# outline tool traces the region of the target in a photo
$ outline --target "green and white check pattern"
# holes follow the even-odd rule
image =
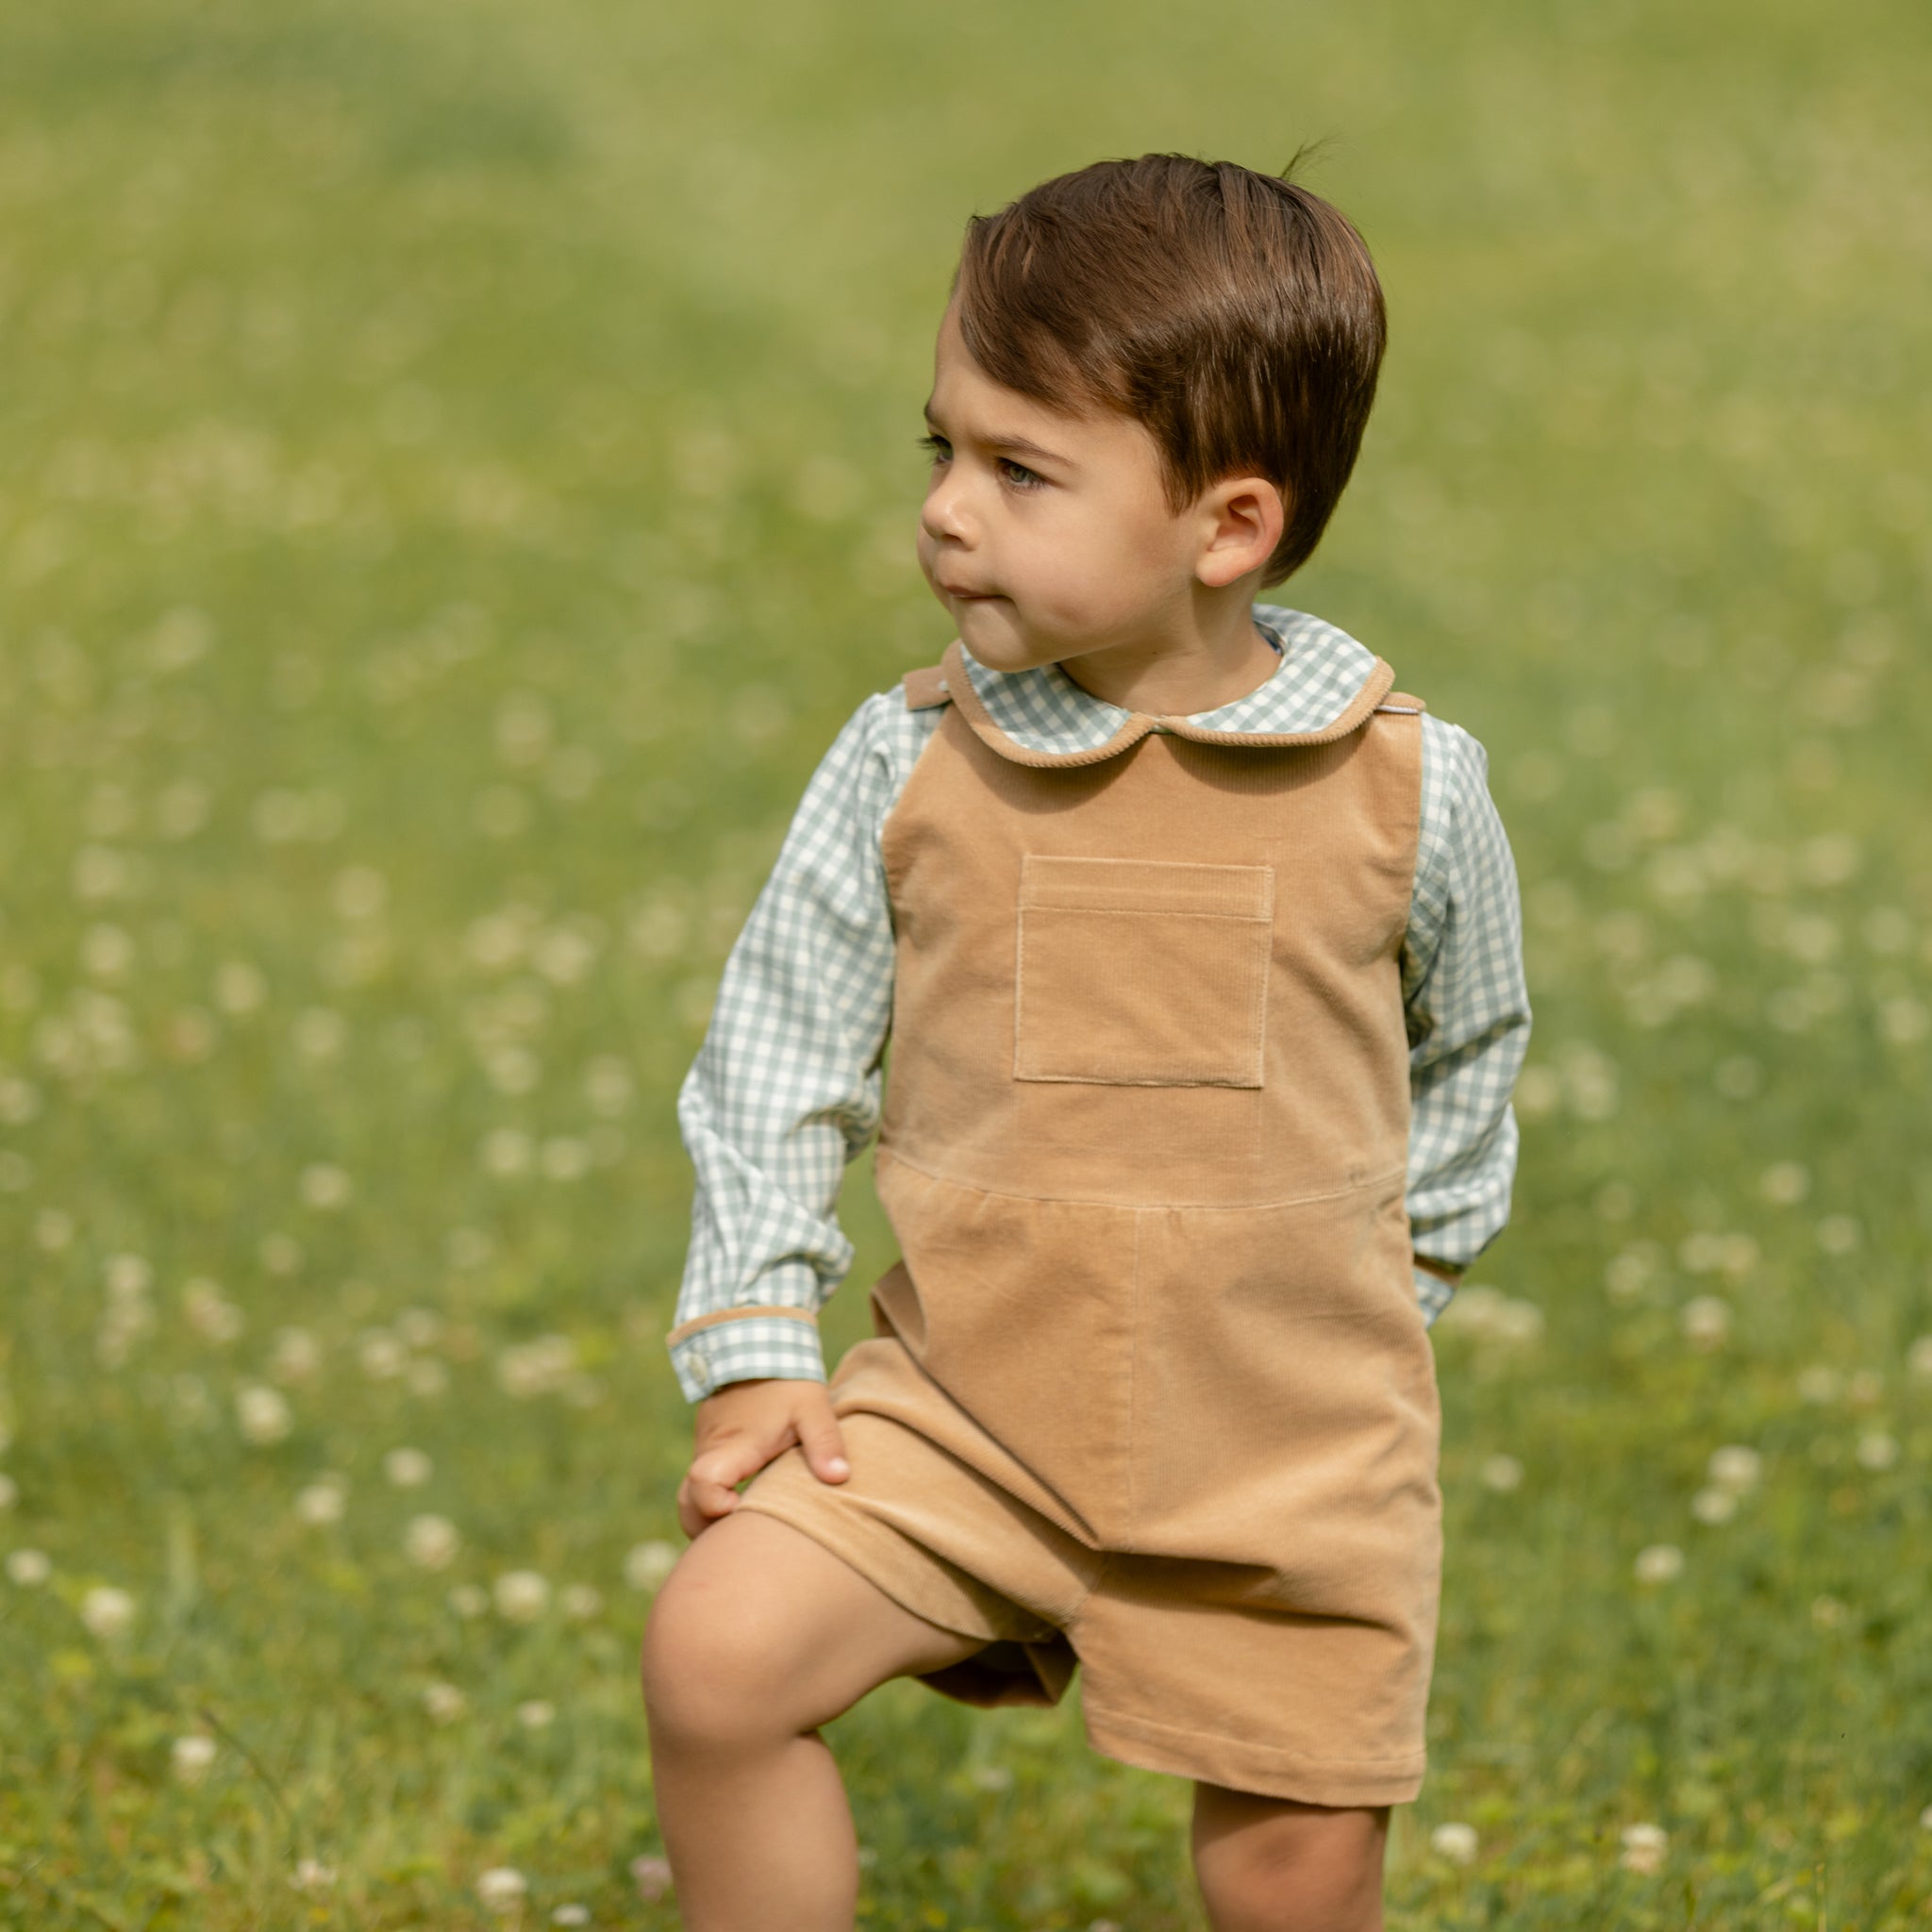
[[[864,698],[810,778],[773,869],[725,963],[707,1036],[680,1089],[677,1118],[696,1173],[691,1236],[673,1326],[732,1308],[794,1308],[814,1316],[850,1269],[855,1253],[834,1211],[843,1170],[876,1136],[883,1092],[880,1062],[892,1010],[893,930],[878,843],[880,829],[945,708],[908,710],[897,685]],[[1517,880],[1508,841],[1488,791],[1485,749],[1461,727],[1424,713],[1420,844],[1402,975],[1411,1049],[1412,1116],[1407,1199],[1417,1252],[1452,1265],[1471,1262],[1506,1224],[1519,1142],[1509,1097],[1530,1034]],[[1283,657],[1273,678],[1250,694],[1191,721],[1207,729],[1274,732],[1317,730],[1340,715],[1374,664],[1373,653],[1316,617],[1263,604],[1254,615]],[[750,1313],[700,1327],[669,1349],[680,1388],[691,1403],[733,1381],[764,1376],[826,1379],[815,1321]],[[1056,665],[1003,675],[964,655],[969,675],[992,719],[1023,746],[1061,751],[1104,743],[1130,714],[1086,692]],[[1427,1324],[1454,1294],[1453,1283],[1418,1269],[1414,1287]]]

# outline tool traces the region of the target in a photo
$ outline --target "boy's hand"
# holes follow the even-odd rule
[[[694,1454],[676,1495],[680,1524],[691,1539],[739,1506],[735,1486],[757,1473],[791,1444],[799,1443],[813,1473],[824,1481],[843,1481],[849,1474],[842,1441],[824,1384],[812,1379],[759,1377],[729,1383],[697,1404]]]

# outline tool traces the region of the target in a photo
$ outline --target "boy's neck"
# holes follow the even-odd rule
[[[1197,610],[1189,614],[1201,621],[1182,625],[1180,632],[1152,645],[1117,644],[1058,660],[1060,669],[1088,694],[1126,710],[1173,717],[1192,716],[1218,709],[1252,693],[1274,675],[1283,658],[1254,617],[1251,600],[1244,594],[1240,601],[1210,611]]]

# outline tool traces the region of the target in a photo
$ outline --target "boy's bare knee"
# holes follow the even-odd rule
[[[1196,1875],[1214,1932],[1381,1932],[1384,1856],[1389,1807],[1334,1808],[1304,1806],[1206,1786],[1198,1786],[1192,1837]]]
[[[640,1674],[652,1734],[660,1743],[719,1747],[757,1742],[811,1728],[817,1719],[796,1707],[798,1629],[778,1603],[766,1596],[738,1597],[707,1589],[681,1587],[675,1570],[653,1600],[642,1643]]]

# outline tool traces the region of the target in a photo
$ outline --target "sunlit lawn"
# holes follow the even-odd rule
[[[1333,137],[1308,178],[1361,223],[1389,286],[1393,346],[1362,467],[1316,564],[1272,596],[1341,623],[1485,745],[1524,880],[1536,1015],[1515,1220],[1439,1326],[1448,1557],[1424,1795],[1394,1814],[1391,1928],[1932,1926],[1932,1160],[1926,1140],[1932,873],[1925,759],[1932,158],[1922,135],[1928,16],[1874,0],[1857,30],[1798,3],[1181,10],[1140,5],[674,8],[86,0],[0,19],[0,1924],[53,1928],[673,1926],[634,1667],[650,1592],[674,1557],[691,1419],[664,1356],[691,1206],[673,1106],[724,960],[812,766],[854,706],[948,641],[911,554],[930,340],[965,217],[1086,159],[1169,147],[1278,167],[1302,141]],[[1098,1758],[1081,1738],[1077,1690],[1053,1712],[977,1712],[895,1681],[827,1727],[854,1794],[871,1925],[1198,1932],[1183,1782]],[[864,1292],[894,1253],[860,1160],[842,1207],[860,1256],[824,1320],[831,1356],[870,1330]]]

